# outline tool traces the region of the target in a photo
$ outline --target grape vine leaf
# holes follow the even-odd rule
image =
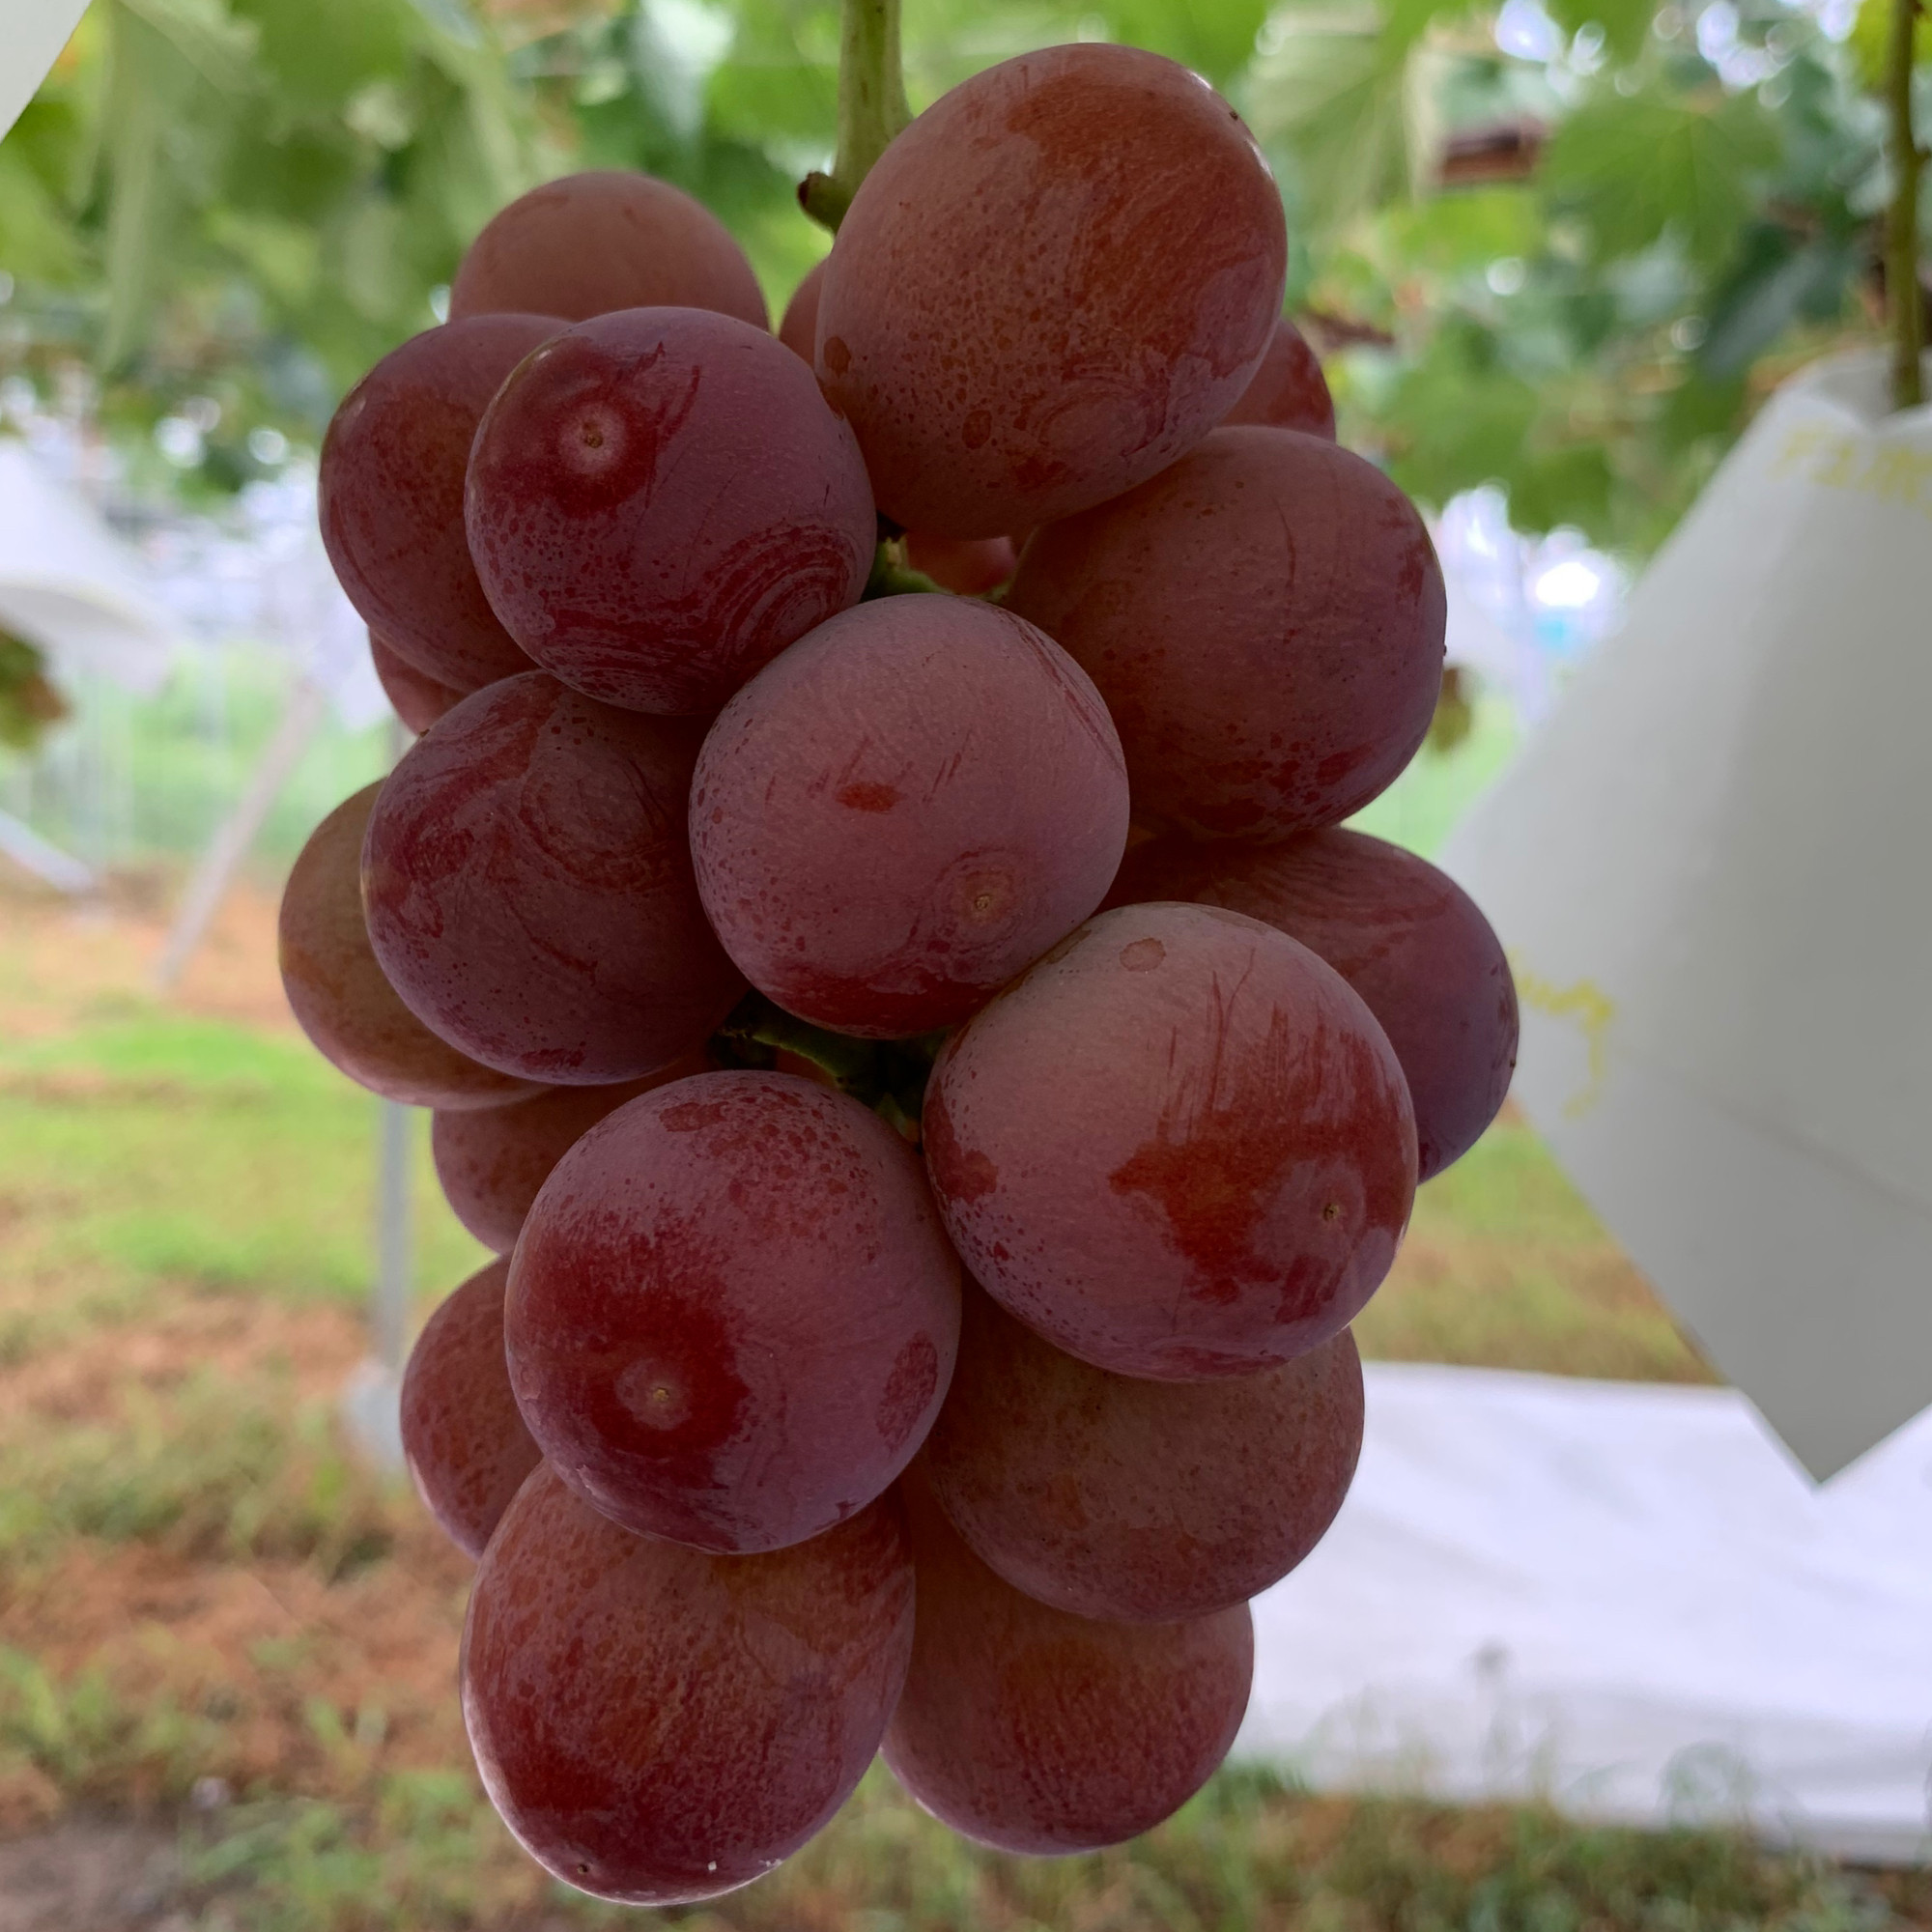
[[[1435,156],[1435,62],[1418,43],[1428,18],[1409,15],[1391,21],[1370,7],[1332,13],[1289,12],[1271,23],[1272,43],[1251,67],[1241,99],[1251,126],[1264,147],[1286,158],[1300,210],[1311,225],[1325,233],[1339,230],[1383,203],[1416,193]]]
[[[1776,129],[1754,94],[1726,95],[1714,82],[1688,95],[1653,89],[1629,99],[1604,89],[1559,126],[1544,157],[1543,185],[1555,209],[1578,218],[1591,235],[1599,260],[1635,255],[1669,235],[1696,260],[1715,263],[1726,254],[1752,211],[1756,184],[1775,167],[1780,153]]]
[[[1641,52],[1648,39],[1656,10],[1653,0],[1551,0],[1548,10],[1558,25],[1571,37],[1593,25],[1603,33],[1605,46],[1613,61],[1619,64],[1633,63]]]

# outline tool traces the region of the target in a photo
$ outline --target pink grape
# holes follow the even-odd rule
[[[910,1669],[882,1747],[886,1762],[906,1790],[932,1814],[968,1838],[1011,1854],[1059,1855],[1122,1843],[1160,1823],[1199,1789],[1226,1756],[1246,1708],[1253,1668],[1253,1624],[1246,1605],[1161,1626],[1110,1623],[1073,1616],[1027,1597],[995,1575],[963,1544],[919,1481],[902,1484],[912,1529],[918,1598]]]
[[[558,1160],[582,1135],[617,1107],[654,1088],[709,1068],[709,1060],[701,1050],[644,1079],[607,1086],[551,1088],[502,1107],[435,1114],[431,1138],[435,1166],[446,1201],[466,1230],[486,1246],[505,1255],[515,1244],[530,1206]]]
[[[1299,330],[1285,317],[1278,320],[1266,355],[1242,396],[1222,421],[1231,425],[1264,425],[1298,431],[1334,440],[1336,428],[1334,404],[1321,362]]]
[[[494,314],[429,329],[389,354],[352,390],[335,414],[324,442],[319,473],[319,512],[325,546],[344,591],[358,612],[399,657],[437,682],[465,693],[532,667],[489,606],[471,559],[464,525],[464,480],[478,421],[506,377],[530,353],[564,325],[545,315]]]
[[[1355,992],[1309,950],[1262,923],[1217,908],[1164,903],[1118,908],[1095,917],[982,1009],[941,1052],[925,1094],[923,1134],[928,1167],[949,1232],[969,1272],[1010,1312],[1057,1347],[1115,1374],[1182,1381],[1257,1374],[1313,1350],[1350,1322],[1388,1270],[1408,1217],[1415,1182],[1415,1133],[1406,1083],[1386,1037]]]
[[[981,1560],[1026,1595],[1076,1615],[1130,1623],[1170,1623],[1233,1607],[1288,1575],[1313,1548],[1335,1517],[1352,1478],[1363,1435],[1363,1387],[1355,1345],[1347,1330],[1272,1371],[1200,1385],[1109,1375],[1049,1346],[984,1294],[968,1290],[954,1381],[923,1454],[923,1467],[954,1527]]]
[[[591,1086],[642,1077],[696,1050],[741,996],[744,984],[706,925],[691,870],[686,812],[698,734],[694,726],[605,707],[534,671],[474,693],[404,754],[370,813],[363,854],[363,894],[374,954],[411,1010],[437,1034],[486,1065],[540,1083]]]
[[[1427,862],[1381,839],[1334,828],[1279,844],[1252,846],[1221,841],[1203,846],[1177,836],[1156,839],[1128,856],[1109,901],[1182,900],[1218,905],[1263,921],[1305,944],[1349,980],[1384,1030],[1405,1073],[1415,1115],[1420,1180],[1439,1173],[1470,1148],[1499,1112],[1515,1065],[1519,1024],[1517,993],[1501,945],[1479,908],[1451,879]]]
[[[412,733],[419,736],[468,694],[440,683],[417,669],[372,631],[369,635],[370,651],[377,677],[397,717]]]
[[[885,1491],[921,1444],[951,1380],[959,1324],[958,1276],[914,1154],[879,1117],[849,1096],[798,1077],[760,1070],[700,1074],[632,1100],[586,1133],[560,1160],[532,1206],[515,1252],[505,1321],[511,1381],[532,1433],[566,1480],[603,1512],[634,1530],[720,1552],[751,1553],[788,1546],[825,1530]]]
[[[1222,428],[1159,476],[1115,501],[1035,533],[1005,603],[1057,639],[1092,674],[1121,730],[1139,820],[1208,837],[1272,838],[1339,821],[1364,805],[1397,777],[1425,738],[1439,696],[1446,609],[1442,576],[1422,519],[1401,491],[1360,457],[1316,437],[1264,427]]]
[[[587,696],[640,711],[709,715],[783,646],[861,597],[875,551],[876,522],[864,464],[850,428],[828,409],[809,369],[761,327],[697,309],[630,309],[575,325],[528,359],[497,396],[478,432],[469,472],[467,519],[470,551],[493,608],[528,656]]]
[[[818,1832],[854,1789],[878,1746],[904,1680],[913,1638],[913,1578],[901,1508],[890,1495],[812,1540],[776,1553],[725,1559],[629,1532],[586,1506],[547,1464],[534,1471],[508,1509],[478,1568],[469,1601],[461,1663],[463,1712],[486,1792],[511,1831],[545,1869],[582,1890],[617,1903],[665,1906],[714,1897],[758,1878]]]
[[[512,1395],[504,1350],[503,1309],[508,1262],[499,1259],[485,1266],[450,1294],[430,1317],[410,1355],[401,1389],[401,1430],[406,1460],[421,1500],[451,1540],[470,1557],[479,1557],[507,1506],[541,1457]]]
[[[740,245],[709,211],[682,190],[654,177],[623,170],[593,170],[565,177],[528,191],[497,213],[470,243],[450,289],[450,316],[455,319],[495,311],[528,309],[573,321],[633,307],[683,306],[715,310],[764,329],[769,316],[758,282]]]
[[[432,1032],[406,1007],[379,966],[367,930],[358,885],[363,837],[381,787],[370,784],[323,818],[297,859],[283,895],[278,919],[278,964],[291,1011],[324,1058],[357,1083],[393,1101],[454,1110],[493,1107],[533,1092],[528,1082],[474,1061]]]
[[[693,844],[700,895],[724,946],[752,982],[787,1011],[831,1030],[869,1037],[907,1037],[957,1023],[1094,910],[1117,868],[1127,829],[1127,783],[1113,727],[1087,676],[1048,638],[995,607],[939,595],[902,595],[871,601],[824,624],[768,667],[728,703],[705,739],[693,786]]]
[[[827,263],[822,259],[801,279],[788,302],[778,332],[781,341],[810,366],[814,365],[817,315]]]
[[[947,590],[962,595],[982,595],[1011,578],[1018,559],[1014,539],[1005,535],[974,540],[962,540],[908,531],[906,538],[907,562]],[[817,314],[826,267],[822,260],[802,279],[788,303],[779,332],[779,338],[810,366],[814,362]]]
[[[1254,142],[1234,109],[1178,63],[1124,45],[1082,43],[1021,55],[979,73],[939,99],[895,140],[865,179],[838,233],[819,298],[816,367],[830,400],[855,426],[882,511],[905,527],[961,539],[1006,534],[1112,498],[1173,464],[1237,401],[1265,354],[1283,293],[1288,246],[1280,195]]]
[[[1003,536],[970,540],[937,537],[910,531],[905,539],[908,565],[929,577],[944,589],[964,596],[980,596],[991,591],[1010,580],[1016,568],[1018,552],[1012,537]]]

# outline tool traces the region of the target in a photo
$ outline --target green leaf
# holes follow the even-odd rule
[[[316,292],[321,246],[314,231],[301,223],[219,208],[209,211],[206,226],[211,239],[235,258],[265,292],[285,308],[299,309]]]
[[[1637,57],[1647,42],[1656,9],[1653,0],[1549,0],[1548,11],[1559,26],[1572,36],[1592,23],[1603,31],[1605,48],[1614,62],[1627,65]]]
[[[1722,381],[1740,376],[1799,319],[1825,320],[1841,308],[1845,295],[1862,267],[1862,250],[1857,242],[1820,237],[1805,242],[1778,224],[1760,223],[1747,234],[1740,264],[1714,304],[1698,359],[1702,371]]]
[[[1099,10],[1113,39],[1169,55],[1223,85],[1245,66],[1255,50],[1256,39],[1268,14],[1267,0],[1114,0]]]
[[[166,164],[171,133],[193,130],[183,115],[194,90],[195,71],[174,45],[132,8],[116,5],[111,11],[110,82],[105,112],[102,160],[109,195],[104,248],[108,314],[100,356],[110,371],[122,368],[144,334],[157,297],[161,267],[174,245],[185,201],[173,171]]]
[[[1454,325],[1438,332],[1422,360],[1402,378],[1381,421],[1391,434],[1390,474],[1411,495],[1438,506],[1460,491],[1492,480],[1509,482],[1520,464],[1523,446],[1540,411],[1537,389],[1498,364],[1492,340],[1480,330]]]
[[[0,259],[11,275],[55,284],[68,284],[82,274],[87,253],[44,180],[32,164],[29,154],[11,139],[0,145]]]
[[[1503,477],[1509,490],[1512,520],[1521,527],[1547,530],[1565,526],[1576,526],[1598,538],[1607,533],[1615,480],[1607,450],[1599,440],[1583,440],[1546,450],[1528,449]]]
[[[1242,97],[1247,118],[1261,142],[1290,160],[1302,213],[1318,232],[1333,232],[1381,204],[1412,191],[1432,149],[1426,133],[1430,105],[1429,79],[1406,33],[1386,31],[1378,14],[1357,8],[1345,15],[1284,15],[1275,22],[1276,42],[1252,67]]]
[[[420,27],[403,0],[238,0],[237,11],[258,28],[262,74],[274,97],[296,114],[311,116],[336,114],[358,89],[374,79],[399,76],[405,71],[411,46]]]
[[[1714,263],[1727,251],[1753,206],[1753,189],[1779,158],[1776,129],[1754,95],[1726,96],[1714,83],[1687,96],[1656,90],[1630,98],[1604,90],[1560,125],[1545,156],[1541,182],[1554,212],[1575,215],[1588,228],[1598,260],[1634,255],[1671,236],[1694,258]]]
[[[210,87],[232,96],[250,91],[255,79],[251,65],[255,37],[248,25],[230,16],[218,0],[115,0],[116,8],[137,17]]]
[[[1894,15],[1899,0],[1861,0],[1848,41],[1858,77],[1868,90],[1877,93],[1884,90],[1889,73]],[[1914,67],[1932,62],[1932,20],[1921,6],[1917,21],[1914,43]]]

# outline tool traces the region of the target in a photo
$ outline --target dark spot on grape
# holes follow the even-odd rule
[[[822,352],[824,363],[834,376],[842,376],[850,368],[851,355],[848,347],[840,337],[834,336],[827,339]]]
[[[981,409],[973,411],[967,417],[963,427],[962,439],[968,450],[976,450],[983,446],[990,438],[992,430],[992,422],[989,411]]]
[[[1130,943],[1122,949],[1119,956],[1122,967],[1128,972],[1142,973],[1155,970],[1165,960],[1165,949],[1161,941],[1151,936]]]
[[[992,1192],[998,1183],[998,1168],[982,1151],[963,1148],[958,1141],[937,1088],[931,1091],[924,1113],[923,1133],[929,1171],[940,1194],[956,1201],[975,1201]]]
[[[900,794],[896,788],[889,784],[867,781],[856,781],[842,786],[836,795],[838,803],[849,809],[868,812],[881,812],[891,810],[899,800]]]
[[[880,1437],[895,1454],[901,1447],[928,1406],[937,1388],[939,1364],[938,1350],[928,1336],[916,1335],[899,1351],[881,1398],[875,1418]]]

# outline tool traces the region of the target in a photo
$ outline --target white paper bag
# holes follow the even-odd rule
[[[0,0],[0,137],[4,135],[39,89],[85,12],[86,0]]]
[[[1747,1392],[1805,1466],[1822,1480],[1932,1402],[1932,408],[1887,415],[1884,357],[1865,354],[1816,366],[1770,403],[1636,587],[1619,633],[1597,649],[1513,768],[1452,838],[1445,865],[1482,903],[1510,951],[1522,997],[1524,1038],[1514,1093],[1585,1195],[1723,1374]]]

